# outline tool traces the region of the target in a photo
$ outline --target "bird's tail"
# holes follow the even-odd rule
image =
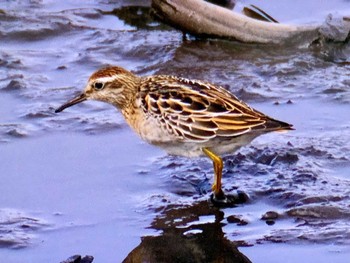
[[[270,118],[272,119],[268,119],[265,124],[267,130],[276,131],[282,131],[295,130],[295,128],[293,128],[293,125],[286,122],[281,121],[274,119]]]

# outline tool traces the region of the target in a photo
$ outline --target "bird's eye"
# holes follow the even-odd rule
[[[95,82],[94,84],[94,88],[97,90],[101,90],[104,86],[105,85],[101,82]]]

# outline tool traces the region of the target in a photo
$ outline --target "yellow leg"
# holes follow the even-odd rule
[[[214,182],[212,186],[212,188],[215,197],[220,197],[224,196],[224,194],[222,190],[222,185],[221,180],[222,176],[223,162],[221,157],[217,155],[213,152],[207,148],[202,148],[203,152],[213,161],[214,173]]]

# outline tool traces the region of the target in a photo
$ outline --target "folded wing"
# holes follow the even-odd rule
[[[163,128],[175,133],[181,140],[198,141],[207,141],[216,137],[236,137],[252,131],[266,131],[286,129],[291,129],[291,125],[273,119],[252,108],[238,99],[232,94],[223,88],[206,82],[185,79],[181,78],[165,76],[154,76],[147,79],[141,87],[141,101],[145,112],[159,121]]]

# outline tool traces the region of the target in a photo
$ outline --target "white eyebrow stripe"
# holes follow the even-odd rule
[[[104,82],[102,83],[112,82],[117,79],[118,79],[118,76],[116,75],[114,76],[103,77],[97,78],[92,80],[92,82]]]

